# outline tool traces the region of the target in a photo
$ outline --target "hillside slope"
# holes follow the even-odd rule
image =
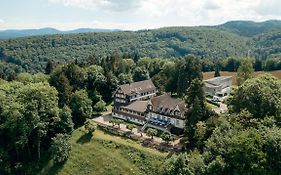
[[[40,36],[7,40],[0,41],[0,59],[4,60],[6,63],[16,65],[18,69],[32,72],[43,71],[47,60],[54,60],[58,62],[68,62],[76,59],[80,60],[85,59],[90,55],[95,54],[105,56],[116,52],[123,53],[137,53],[142,57],[146,56],[151,57],[175,58],[191,54],[204,58],[223,58],[231,56],[246,56],[248,49],[247,43],[248,39],[226,31],[208,27],[175,27],[171,28],[164,28],[156,30],[152,30],[132,32],[93,33],[87,33],[63,35],[58,35]]]
[[[118,31],[120,30],[110,29],[101,29],[85,28],[81,28],[73,30],[63,31],[52,28],[41,28],[39,29],[28,29],[10,30],[5,30],[1,31],[0,29],[0,39],[9,39],[23,37],[36,36],[45,35],[64,34],[71,34],[79,33],[98,32],[111,32]]]
[[[245,36],[251,37],[255,35],[267,32],[278,29],[280,30],[281,28],[281,21],[279,20],[270,20],[263,22],[245,21],[230,21],[218,26],[219,27],[225,28],[230,30],[240,35]]]
[[[156,150],[144,147],[134,141],[107,134],[100,130],[96,130],[92,139],[85,137],[85,131],[78,129],[73,132],[71,139],[72,148],[69,159],[65,163],[64,165],[54,165],[52,161],[47,162],[43,168],[38,174],[45,175],[74,175],[78,174],[82,175],[89,174],[101,175],[108,174],[112,174],[132,175],[130,174],[140,175],[145,174],[156,175],[167,157],[167,153],[162,153]]]
[[[279,57],[281,53],[280,44],[281,46],[280,21],[268,21],[261,23],[257,23],[246,21],[233,21],[220,26],[192,27],[169,27],[152,30],[132,31],[123,31],[103,33],[96,33],[88,32],[88,29],[80,30],[89,33],[46,35],[4,40],[0,40],[0,70],[8,72],[11,71],[20,72],[24,71],[31,72],[38,72],[43,71],[48,60],[53,60],[56,62],[67,62],[86,59],[91,55],[96,54],[96,55],[107,56],[114,53],[123,53],[136,54],[142,57],[148,57],[177,58],[191,54],[201,58],[214,59],[232,57],[245,57],[249,55],[258,58]]]

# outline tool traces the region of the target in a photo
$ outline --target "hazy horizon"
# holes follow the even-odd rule
[[[275,0],[258,0],[254,2],[250,0],[192,0],[188,1],[182,0],[124,0],[120,1],[116,0],[28,0],[10,0],[1,2],[0,13],[0,30],[13,29],[36,29],[49,27],[61,30],[71,30],[79,28],[92,28],[111,29],[132,30],[151,29],[174,26],[191,26],[214,25],[222,24],[228,21],[239,20],[247,20],[259,22],[274,19],[281,20],[281,12],[279,8],[281,5],[281,1]]]
[[[103,29],[107,30],[118,31],[131,31],[146,30],[150,30],[162,28],[177,27],[191,27],[208,26],[215,26],[224,24],[228,22],[241,21],[249,21],[257,23],[271,21],[281,21],[281,20],[275,19],[270,19],[266,20],[259,21],[249,20],[236,20],[226,21],[222,23],[210,25],[198,25],[182,26],[165,26],[153,28],[148,28],[132,29],[128,29],[110,28],[103,28],[85,27],[80,27],[67,29],[61,29],[54,27],[50,26],[35,28],[16,28],[0,29],[0,31],[15,31],[28,30],[32,30],[49,29],[54,29],[63,32],[72,31],[82,29],[99,29],[103,30]]]

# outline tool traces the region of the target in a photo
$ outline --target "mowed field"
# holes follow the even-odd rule
[[[281,79],[281,70],[276,70],[278,71],[272,71],[266,72],[262,71],[254,72],[254,77],[256,77],[262,74],[268,73],[271,74],[276,77],[280,79]],[[222,71],[220,72],[221,76],[232,76],[233,78],[233,85],[237,85],[237,72],[232,72]],[[207,72],[203,73],[203,77],[204,81],[206,79],[213,78],[214,76],[214,72]]]
[[[141,175],[145,174],[150,175],[158,174],[167,157],[168,153],[163,153],[153,149],[144,147],[140,144],[132,140],[108,134],[100,130],[96,130],[92,138],[89,138],[85,133],[84,128],[79,128],[74,131],[71,138],[72,150],[69,159],[62,165],[54,165],[52,160],[47,163],[39,174],[56,175],[104,175]]]

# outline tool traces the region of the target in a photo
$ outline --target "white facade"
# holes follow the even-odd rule
[[[232,83],[232,77],[230,76],[228,77],[217,77],[206,80],[204,80],[204,84],[206,85],[204,87],[205,93],[208,96],[210,96],[225,97],[230,95]]]

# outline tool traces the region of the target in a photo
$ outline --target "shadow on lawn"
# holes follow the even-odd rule
[[[42,158],[37,166],[38,166],[38,169],[35,168],[35,174],[46,175],[50,174],[54,175],[58,174],[63,167],[65,162],[55,164],[50,155],[51,154],[44,154]]]
[[[47,173],[47,174],[51,174],[55,175],[59,173],[61,169],[62,169],[65,162],[57,164],[56,164],[51,167],[50,168]]]
[[[93,135],[91,133],[87,133],[83,135],[76,141],[76,143],[83,144],[90,142],[91,139]]]

